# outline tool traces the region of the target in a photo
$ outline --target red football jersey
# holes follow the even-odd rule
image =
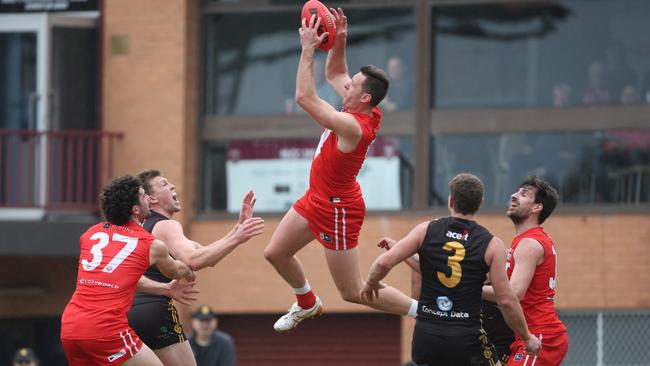
[[[516,265],[513,254],[521,240],[525,238],[532,238],[542,245],[544,252],[544,259],[542,263],[536,267],[533,277],[524,296],[520,301],[530,332],[534,334],[544,333],[545,334],[554,334],[566,331],[564,324],[558,319],[554,306],[554,299],[556,283],[557,262],[556,261],[556,252],[553,246],[552,239],[543,231],[542,227],[535,227],[513,238],[512,246],[508,253],[507,272],[509,278],[511,277],[513,270]]]
[[[61,339],[97,339],[107,335],[117,334],[128,327],[127,312],[131,306],[137,282],[149,266],[149,250],[154,236],[135,223],[131,222],[124,226],[111,225],[105,221],[89,228],[80,238],[80,253],[76,289],[62,316]]]
[[[365,159],[369,146],[374,140],[380,127],[381,113],[378,107],[372,109],[372,116],[364,114],[351,113],[360,125],[362,132],[362,136],[355,150],[348,153],[341,152],[338,148],[338,138],[330,129],[325,129],[320,139],[310,170],[310,190],[312,194],[323,200],[337,203],[336,198],[343,202],[352,202],[361,198],[361,191],[356,177]]]

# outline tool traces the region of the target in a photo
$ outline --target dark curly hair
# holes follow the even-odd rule
[[[142,187],[140,180],[130,175],[126,175],[117,178],[106,185],[100,195],[101,208],[107,221],[116,225],[125,225],[131,220],[132,214],[132,207],[139,204],[140,187]]]

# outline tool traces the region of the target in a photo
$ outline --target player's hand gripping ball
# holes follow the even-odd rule
[[[324,4],[317,0],[309,0],[304,4],[301,15],[301,19],[304,19],[308,25],[312,15],[316,14],[316,19],[321,18],[321,22],[318,29],[318,33],[319,37],[323,33],[327,33],[321,44],[317,47],[322,50],[329,50],[334,46],[336,39],[336,24],[333,16]]]

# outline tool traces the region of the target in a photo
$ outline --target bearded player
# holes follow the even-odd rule
[[[523,354],[523,341],[517,336],[510,347],[511,353],[507,366],[555,366],[560,365],[568,350],[568,340],[566,328],[559,319],[554,308],[554,299],[557,276],[557,263],[556,252],[551,238],[541,226],[553,211],[559,198],[558,191],[545,181],[534,175],[523,180],[516,192],[511,195],[511,203],[506,215],[513,221],[517,236],[513,239],[506,266],[511,288],[519,299],[530,331],[542,341],[542,351],[535,357]],[[494,302],[494,289],[486,285],[483,289],[483,297]]]

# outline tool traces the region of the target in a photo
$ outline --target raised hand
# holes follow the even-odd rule
[[[256,200],[255,196],[253,191],[249,191],[244,197],[240,211],[239,216],[238,224],[242,224],[246,220],[252,217]]]
[[[321,35],[318,35],[318,29],[320,25],[322,20],[319,16],[317,19],[314,13],[311,17],[308,24],[305,18],[302,19],[302,25],[299,31],[300,38],[301,44],[303,49],[315,49],[320,45],[327,35],[324,31]]]
[[[264,220],[259,217],[253,217],[245,220],[242,224],[238,225],[233,235],[237,239],[239,243],[247,242],[249,239],[262,233],[264,228]]]
[[[332,14],[335,20],[336,28],[336,33],[337,38],[343,38],[347,37],[347,18],[344,14],[343,10],[340,7],[335,10],[334,8],[329,8],[330,13]]]

